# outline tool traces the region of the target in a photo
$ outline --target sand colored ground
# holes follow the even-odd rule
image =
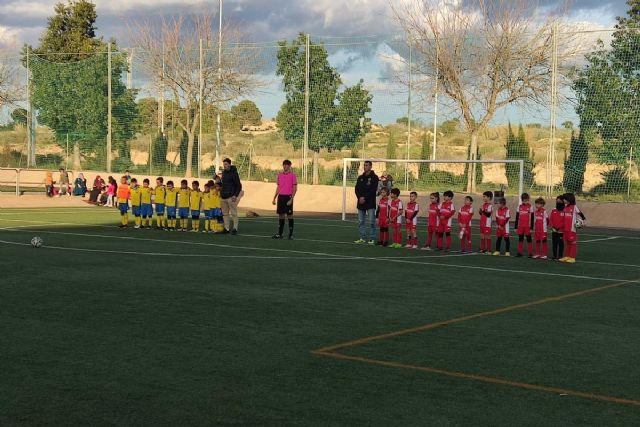
[[[579,204],[587,217],[589,226],[634,229],[640,229],[640,224],[637,220],[640,215],[640,204],[628,203],[599,203],[586,201]],[[343,191],[341,187],[300,185],[298,195],[295,201],[295,209],[299,212],[339,214],[342,210]],[[0,193],[0,209],[9,208],[57,207],[89,207],[84,198],[69,196],[50,198],[45,197],[44,192],[16,197],[14,193]],[[271,203],[276,184],[252,181],[244,181],[243,186],[245,195],[240,204],[241,210],[274,211],[274,207]],[[44,178],[44,171],[21,171],[21,180],[27,182],[42,182]],[[352,214],[356,212],[356,200],[353,188],[348,188],[346,193],[347,213]],[[90,187],[97,174],[105,178],[109,175],[104,172],[84,172]],[[5,170],[0,170],[0,182],[15,179],[15,175]],[[419,197],[419,202],[423,209],[428,205],[426,194]],[[516,197],[509,197],[508,202],[510,207],[515,210],[517,202]],[[457,195],[454,201],[457,206],[462,205],[464,195]],[[547,206],[550,211],[555,204],[555,200],[547,200]],[[181,181],[182,177],[165,177],[165,180]],[[481,201],[481,196],[474,196],[476,207]],[[199,182],[204,183],[207,178],[201,178]],[[69,179],[73,180],[74,176],[71,172]],[[147,176],[136,176],[141,180]],[[150,177],[153,183],[156,177]],[[54,179],[59,178],[55,172]]]

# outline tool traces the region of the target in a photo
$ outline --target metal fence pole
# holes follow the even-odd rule
[[[627,198],[629,202],[631,199],[631,176],[632,172],[633,156],[633,146],[630,147],[628,172],[627,173],[628,177]]]
[[[221,96],[222,74],[222,22],[223,4],[223,0],[219,0],[219,24],[218,47],[218,94],[217,107],[216,130],[215,164],[215,174],[217,174],[220,168],[221,129],[221,115],[220,111],[221,105],[219,101]]]
[[[556,22],[552,28],[552,52],[551,57],[552,61],[551,68],[551,94],[549,138],[547,157],[547,197],[552,197],[554,188],[555,149],[556,135],[557,105],[557,85],[558,63],[558,52],[557,37],[558,25]]]
[[[310,47],[310,35],[306,34],[305,53],[305,77],[304,122],[304,135],[302,151],[303,151],[302,155],[303,163],[302,168],[303,180],[304,184],[308,183],[308,158],[309,136],[309,120],[310,98],[310,58],[311,54]]]
[[[107,62],[107,90],[108,94],[107,98],[107,130],[106,153],[106,168],[107,172],[111,173],[112,153],[112,60],[112,50],[111,43],[108,43]]]
[[[203,66],[204,68],[203,47],[203,42],[202,37],[199,41],[199,132],[198,136],[197,157],[197,171],[198,177],[201,177],[201,157],[202,149],[203,127],[203,107],[204,85],[204,73]]]
[[[406,153],[406,159],[410,161],[411,155],[410,156],[411,143],[412,117],[412,43],[409,37],[409,49],[408,72],[408,95],[407,130]],[[409,189],[409,163],[405,163],[405,190],[408,191]]]

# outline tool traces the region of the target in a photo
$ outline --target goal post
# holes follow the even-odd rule
[[[378,176],[383,172],[393,176],[395,182],[402,183],[405,191],[442,191],[453,189],[459,193],[466,193],[467,174],[472,170],[471,165],[476,164],[476,181],[481,178],[476,186],[476,193],[480,194],[487,190],[500,190],[511,189],[510,194],[517,187],[517,195],[524,193],[524,160],[419,160],[372,158],[343,158],[342,183],[342,220],[346,220],[349,193],[349,189],[353,190],[357,178],[362,172],[363,161],[372,161],[374,170],[378,169]],[[508,175],[512,175],[512,179],[516,178],[516,185],[509,186]],[[487,171],[482,172],[485,167],[492,167],[491,176],[487,176]],[[517,179],[511,168],[511,165],[517,167]],[[483,181],[482,176],[486,176]]]

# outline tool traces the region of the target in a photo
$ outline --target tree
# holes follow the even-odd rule
[[[11,118],[14,124],[19,125],[26,126],[27,122],[28,113],[26,109],[22,108],[15,108],[11,113]]]
[[[386,149],[386,158],[389,159],[396,159],[397,145],[396,141],[395,140],[395,134],[392,132],[390,132]]]
[[[409,121],[408,117],[404,116],[405,117],[401,117],[397,119],[396,120],[396,124],[407,126]]]
[[[602,141],[602,147],[595,152],[603,163],[614,166],[618,175],[624,174],[632,150],[637,153],[640,149],[640,129],[637,124],[640,113],[640,31],[640,0],[629,0],[628,17],[617,17],[617,23],[610,49],[606,49],[603,41],[598,41],[594,51],[586,56],[587,63],[577,74],[573,86],[577,96],[578,103],[576,109],[580,119],[580,133],[575,141],[577,150],[587,148],[589,144],[584,138],[598,135]],[[572,143],[572,156],[576,159],[570,166],[577,165],[579,173],[583,155],[574,150]]]
[[[311,44],[309,55],[310,70],[309,87],[309,107],[308,147],[313,153],[313,183],[318,184],[318,154],[321,149],[336,150],[344,147],[351,148],[368,130],[370,122],[366,115],[369,111],[372,97],[364,87],[362,80],[354,86],[346,88],[343,92],[339,93],[342,81],[336,69],[330,66],[326,49],[323,45]],[[290,43],[283,41],[279,43],[278,60],[276,75],[282,76],[286,101],[281,107],[277,116],[277,123],[285,138],[297,149],[303,146],[305,131],[305,92],[306,36],[302,34]]]
[[[566,121],[562,123],[562,127],[568,130],[572,130],[574,126],[574,123],[571,121]]]
[[[48,25],[40,40],[40,46],[36,48],[28,46],[31,72],[31,99],[33,107],[38,111],[38,121],[54,130],[57,141],[61,144],[69,135],[87,152],[101,157],[105,155],[103,142],[107,138],[108,68],[107,45],[102,39],[95,36],[95,21],[97,17],[95,5],[85,0],[77,0],[66,4],[58,3],[55,7],[55,16],[48,18]],[[127,89],[120,78],[126,70],[125,56],[117,52],[117,48],[112,40],[115,53],[112,57],[112,144],[126,163],[130,156],[127,143],[135,135],[137,110],[135,102],[136,91]]]
[[[262,114],[257,106],[253,101],[247,100],[243,100],[237,105],[231,108],[230,112],[233,118],[234,122],[238,124],[240,129],[246,126],[258,126],[262,124]]]
[[[185,174],[189,177],[193,175],[193,164],[185,159],[196,159],[195,164],[199,163],[199,153],[195,149],[201,113],[199,103],[214,105],[220,108],[250,93],[261,84],[254,76],[260,64],[256,57],[257,49],[241,47],[239,30],[229,26],[223,29],[225,42],[221,57],[218,56],[218,32],[213,30],[213,15],[205,11],[189,15],[180,15],[162,18],[162,25],[155,25],[147,21],[133,21],[132,26],[133,30],[131,37],[133,44],[141,48],[140,58],[143,69],[153,78],[159,91],[169,94],[170,99],[181,108],[175,116],[175,125],[186,133],[187,155],[180,159],[185,162]],[[222,76],[218,78],[218,65],[220,59]],[[199,64],[202,43],[202,70]]]
[[[524,160],[523,181],[524,188],[529,188],[533,183],[533,165],[530,156],[529,149],[525,134],[522,125],[519,126],[517,138],[514,132],[509,122],[506,144],[506,160]],[[520,166],[516,163],[507,163],[505,167],[508,184],[509,188],[517,188],[519,182]]]
[[[158,131],[152,143],[151,160],[152,164],[160,167],[160,172],[164,172],[165,168],[167,164],[168,140],[166,136],[162,132]]]
[[[17,64],[12,62],[0,45],[0,108],[9,105],[13,105],[20,98],[20,94],[22,90],[21,86],[19,83]]]
[[[459,119],[450,119],[445,121],[438,127],[440,133],[442,133],[444,137],[445,136],[449,136],[453,134],[458,131],[460,127],[460,123]]]
[[[423,133],[421,140],[421,148],[420,159],[425,160],[431,160],[431,141],[430,141],[427,133]],[[418,175],[419,175],[419,179],[424,181],[430,172],[430,168],[428,163],[420,163]]]
[[[551,16],[542,22],[537,5],[523,0],[476,0],[449,2],[434,0],[422,0],[417,2],[405,2],[393,7],[397,21],[407,34],[418,59],[414,61],[415,73],[421,75],[438,76],[438,90],[444,94],[450,105],[460,116],[465,129],[471,135],[470,161],[477,158],[479,133],[486,128],[497,111],[515,103],[526,107],[532,104],[544,104],[547,100],[551,86],[551,54],[553,44],[552,27],[557,20]],[[575,51],[575,44],[569,45],[569,35],[562,35],[558,36],[558,59],[560,63]],[[432,81],[422,84],[418,82],[415,89],[429,97],[433,87]],[[470,173],[467,184],[467,192],[475,192],[475,173]]]
[[[588,135],[586,130],[581,130],[577,136],[572,131],[569,156],[565,161],[564,168],[563,185],[566,191],[576,193],[580,193],[583,191],[584,177],[589,154],[588,145]]]

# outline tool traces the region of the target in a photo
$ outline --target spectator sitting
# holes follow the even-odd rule
[[[59,195],[70,195],[69,190],[69,185],[70,183],[68,174],[64,168],[60,168],[59,171]]]
[[[99,175],[95,178],[92,189],[90,192],[89,203],[96,204],[97,204],[98,200],[99,197],[104,190],[105,188],[105,182]]]
[[[87,191],[87,188],[86,179],[83,174],[84,173],[79,173],[78,177],[76,178],[74,182],[74,186],[73,195],[76,196],[80,196],[84,197]]]
[[[44,179],[46,194],[49,198],[54,196],[54,185],[53,176],[51,171],[46,171],[45,176],[45,181]]]

